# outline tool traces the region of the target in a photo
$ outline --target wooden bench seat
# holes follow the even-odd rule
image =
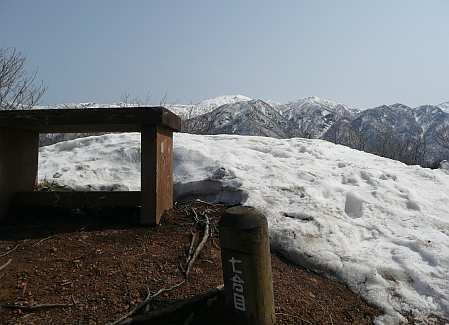
[[[14,200],[14,205],[20,204],[20,197],[24,198],[23,203],[28,205],[33,203],[38,205],[50,200],[51,195],[33,191],[38,172],[39,133],[111,132],[141,132],[141,191],[137,193],[141,198],[136,200],[136,193],[118,194],[110,193],[111,199],[104,198],[110,194],[104,192],[93,194],[62,194],[66,199],[59,204],[74,205],[83,200],[92,204],[102,204],[97,199],[103,196],[103,204],[112,203],[114,198],[125,205],[134,202],[141,205],[140,222],[144,225],[157,225],[164,211],[172,207],[173,199],[173,132],[181,129],[181,122],[179,117],[163,107],[133,107],[126,108],[53,109],[19,110],[10,110],[0,111],[0,221],[6,218]]]

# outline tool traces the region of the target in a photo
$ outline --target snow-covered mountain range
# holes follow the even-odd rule
[[[442,160],[449,159],[449,102],[433,105],[427,105],[414,108],[402,104],[384,105],[369,109],[357,110],[343,104],[317,97],[308,97],[286,103],[279,103],[267,100],[254,99],[241,95],[230,95],[204,100],[195,104],[165,104],[166,107],[181,117],[183,121],[183,132],[198,134],[232,134],[275,137],[276,138],[291,138],[295,137],[323,139],[412,164],[420,164],[424,166],[432,166]],[[122,103],[109,104],[82,103],[40,107],[41,108],[74,108],[111,107],[131,107],[138,104]],[[46,135],[41,138],[41,144],[45,145],[82,136],[85,134],[74,135]],[[447,135],[448,144],[444,142],[445,137],[440,134]]]
[[[191,133],[206,134],[221,134],[219,133],[271,136],[282,138],[296,137],[319,138],[324,134],[326,130],[338,120],[345,117],[350,118],[357,112],[347,106],[315,97],[309,97],[293,102],[289,102],[284,104],[256,99],[251,100],[247,98],[243,101],[238,101],[218,106],[209,105],[208,111],[202,108],[202,114],[191,114],[184,124],[184,131]],[[177,114],[180,110],[174,110]],[[186,116],[184,113],[179,115]]]
[[[374,108],[363,110],[356,110],[344,105],[316,97],[308,97],[297,101],[281,104],[257,99],[233,102],[216,107],[212,105],[206,109],[202,108],[202,114],[193,114],[183,122],[183,131],[196,134],[233,134],[267,136],[282,138],[302,137],[323,139],[412,164],[419,164],[430,166],[444,159],[449,159],[449,141],[446,146],[441,140],[438,133],[445,132],[449,135],[449,102],[438,105],[428,105],[412,108],[402,104],[384,105]]]
[[[288,138],[287,127],[287,122],[283,117],[281,112],[264,101],[256,99],[252,100],[223,105],[207,113],[186,120],[183,125],[183,129],[191,133],[204,134],[232,134],[247,135],[266,136],[280,138]]]

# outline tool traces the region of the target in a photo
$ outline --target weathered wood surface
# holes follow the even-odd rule
[[[62,133],[85,132],[140,132],[143,125],[150,126],[159,126],[172,131],[179,131],[181,128],[181,121],[179,117],[164,107],[131,107],[129,108],[98,108],[76,109],[45,109],[23,110],[6,110],[0,111],[0,128],[4,127],[31,130],[43,133]]]
[[[2,128],[0,126],[0,221],[6,218],[10,205],[10,201],[15,193],[21,191],[31,191],[36,181],[38,169],[38,153],[39,137],[37,132],[31,131],[17,130]]]
[[[161,217],[165,211],[170,209],[173,205],[173,141],[172,132],[166,130],[158,127],[157,134],[157,145],[156,153],[157,157],[156,176],[156,223],[159,223]]]
[[[138,202],[141,207],[141,223],[147,225],[158,225],[163,212],[173,207],[173,131],[179,131],[181,127],[181,120],[177,115],[162,107],[133,107],[126,108],[53,109],[19,110],[8,110],[0,111],[0,221],[5,217],[14,194],[18,192],[31,191],[37,176],[38,160],[38,133],[104,132],[140,132],[142,138],[141,151],[141,191],[136,194],[110,194],[114,201],[109,201],[107,195],[104,200],[100,198],[101,192],[66,194],[61,195],[61,207],[81,207],[85,207],[101,207],[116,203],[120,206],[129,206],[130,202]],[[56,194],[39,194],[30,195],[18,194],[17,197],[24,197],[23,206],[29,203],[37,204],[41,202],[46,207]],[[16,199],[14,205],[21,201]]]
[[[266,218],[256,209],[249,207],[235,207],[227,209],[219,225],[223,275],[225,290],[225,305],[229,319],[229,323],[251,325],[249,324],[270,325],[275,324],[275,310],[274,305],[270,247],[268,229]]]
[[[49,192],[19,192],[13,195],[11,204],[13,208],[45,208],[49,207],[54,208],[66,208],[70,209],[77,208],[90,208],[137,207],[141,206],[141,195],[140,191],[123,191],[111,192],[103,191],[81,192],[63,192],[59,191],[55,192],[51,191]]]
[[[152,225],[159,224],[162,214],[173,206],[173,149],[172,132],[162,128],[148,126],[141,131],[141,148],[142,152],[141,165],[141,180],[142,202],[145,202],[141,211],[141,224],[148,225]]]

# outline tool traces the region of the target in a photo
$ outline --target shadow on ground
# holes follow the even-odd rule
[[[125,229],[139,227],[139,208],[94,209],[49,209],[41,208],[39,209],[14,211],[10,217],[0,225],[0,240],[12,240],[35,239],[43,238],[63,233],[68,233],[78,231],[90,231],[116,229]]]

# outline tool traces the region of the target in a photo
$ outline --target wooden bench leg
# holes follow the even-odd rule
[[[37,179],[38,165],[39,139],[39,132],[16,129],[0,129],[0,221],[5,220],[14,193],[21,191],[31,191]]]
[[[171,131],[162,128],[147,126],[141,132],[141,182],[142,204],[140,222],[144,225],[159,225],[160,219],[164,212],[173,206],[173,137]]]

